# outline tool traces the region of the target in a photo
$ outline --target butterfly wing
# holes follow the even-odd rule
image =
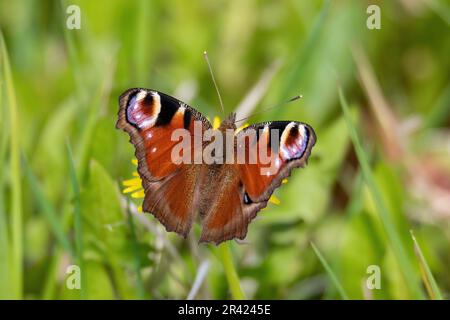
[[[201,196],[200,213],[203,218],[202,225],[202,233],[200,238],[200,242],[214,242],[217,244],[223,241],[235,238],[243,239],[247,232],[247,227],[248,223],[241,203],[243,202],[238,167],[233,164],[225,164],[217,166],[211,166],[205,167],[202,181],[202,185],[209,191]]]
[[[247,146],[249,151],[258,154],[256,163],[246,163],[240,165],[240,174],[244,186],[246,202],[252,203],[264,201],[268,201],[274,190],[281,184],[282,180],[289,176],[293,168],[304,167],[306,164],[316,140],[316,136],[314,130],[308,125],[300,122],[286,121],[277,121],[252,125],[239,132],[237,139],[253,129],[257,132],[256,142],[251,145]],[[266,146],[270,157],[270,164],[263,164],[260,155],[260,151],[255,149]]]
[[[119,113],[116,127],[125,130],[130,136],[130,140],[136,149],[135,154],[138,161],[138,172],[141,178],[145,194],[143,210],[151,213],[165,226],[168,231],[174,231],[186,237],[189,231],[195,216],[195,188],[199,167],[191,164],[187,164],[174,160],[172,152],[174,148],[181,140],[172,140],[172,135],[175,130],[184,128],[190,137],[190,141],[194,144],[195,123],[201,123],[201,131],[211,128],[209,121],[193,108],[174,98],[157,91],[140,88],[134,88],[126,91],[119,97]],[[190,149],[193,154],[194,145],[190,145]]]
[[[219,243],[223,241],[235,238],[244,239],[247,233],[248,225],[256,215],[258,211],[265,207],[274,190],[279,187],[283,179],[289,176],[293,168],[303,167],[306,163],[316,140],[316,136],[313,129],[306,124],[298,122],[282,121],[276,121],[252,125],[237,133],[236,138],[236,153],[244,149],[245,162],[233,166],[225,171],[229,173],[226,179],[227,183],[225,190],[217,193],[217,198],[206,214],[204,220],[201,241]],[[261,156],[260,149],[264,149],[270,160],[270,164]],[[253,140],[249,133],[256,132]],[[256,155],[253,161],[250,154]],[[235,155],[238,162],[239,156]]]

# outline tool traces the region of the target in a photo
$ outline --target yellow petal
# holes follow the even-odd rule
[[[124,194],[136,191],[137,190],[142,189],[143,191],[142,186],[138,185],[134,185],[124,189],[123,192]]]
[[[220,125],[221,122],[219,117],[215,116],[213,120],[213,129],[218,129]]]
[[[143,189],[141,190],[140,190],[131,194],[131,197],[134,198],[144,198],[145,194]]]
[[[139,213],[143,213],[143,210],[142,206],[138,206],[138,209],[137,209]]]
[[[138,172],[136,171],[131,174],[136,177],[140,177]]]
[[[274,204],[279,205],[281,202],[280,201],[276,196],[272,195],[269,199],[269,203],[270,202]]]
[[[138,163],[137,159],[134,158],[131,160],[132,164],[133,164],[137,166],[138,164]]]
[[[237,133],[243,129],[249,126],[248,122],[247,124],[246,122],[245,124],[241,126],[236,129],[235,133]]]
[[[125,180],[122,182],[123,186],[128,187],[133,186],[137,186],[135,185],[141,186],[141,179],[139,178],[131,178],[133,179],[129,179]]]
[[[288,179],[283,179],[282,182],[284,184],[288,182]]]

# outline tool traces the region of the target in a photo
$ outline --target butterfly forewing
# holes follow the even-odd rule
[[[180,142],[172,139],[173,131],[179,129],[186,129],[190,136],[194,135],[194,121],[201,124],[203,130],[210,128],[211,124],[195,109],[172,97],[153,90],[136,88],[127,90],[119,97],[119,116],[117,127],[123,129],[130,135],[131,141],[136,149],[136,157],[138,161],[138,171],[141,177],[145,195],[143,210],[151,213],[165,226],[168,231],[174,231],[186,236],[195,217],[195,189],[199,168],[191,164],[179,162],[173,159],[172,149]]]
[[[241,177],[245,190],[250,202],[257,202],[268,200],[274,189],[279,186],[282,180],[288,176],[293,168],[304,166],[316,141],[316,137],[313,129],[308,125],[300,122],[286,121],[278,121],[256,124],[250,126],[241,131],[237,136],[238,142],[240,136],[251,130],[258,132],[257,143],[247,146],[246,152],[257,155],[257,159],[256,163],[250,161],[244,164],[239,164]],[[267,156],[271,160],[265,164],[260,154],[264,154],[263,146],[267,151]]]

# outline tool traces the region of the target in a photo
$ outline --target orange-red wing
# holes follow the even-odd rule
[[[267,201],[273,192],[281,183],[282,179],[288,176],[293,168],[305,165],[316,139],[315,133],[311,127],[300,122],[278,121],[252,125],[237,133],[237,148],[236,153],[246,153],[246,162],[239,164],[241,178],[245,192],[244,196],[244,200],[247,204],[264,201]],[[256,136],[248,134],[252,132],[256,132]],[[245,135],[251,138],[244,138]]]
[[[151,183],[147,183],[145,187],[145,197],[143,205],[143,211],[152,213],[165,227],[167,231],[173,231],[181,235],[186,238],[189,232],[196,215],[195,194],[197,192],[195,180],[198,175],[199,166],[183,166],[182,169],[171,175],[165,179]]]
[[[288,176],[293,168],[302,166],[306,163],[316,139],[314,131],[308,125],[296,122],[290,122],[280,121],[253,125],[239,132],[236,136],[236,148],[235,159],[238,164],[227,164],[218,168],[207,167],[206,180],[205,184],[211,186],[212,190],[208,190],[208,205],[203,213],[204,217],[200,242],[212,242],[219,243],[233,238],[244,239],[247,233],[248,225],[256,215],[258,211],[265,207],[270,196],[281,183],[282,179]],[[211,183],[208,179],[215,179],[217,183]]]
[[[136,88],[127,90],[119,97],[119,118],[116,127],[122,129],[128,133],[136,150],[135,154],[138,161],[138,168],[145,194],[143,209],[147,212],[151,212],[170,231],[174,231],[186,237],[195,216],[194,189],[196,184],[197,170],[191,163],[182,163],[183,150],[178,153],[172,153],[174,149],[183,139],[188,138],[188,146],[184,149],[185,153],[190,153],[193,160],[194,155],[194,133],[201,135],[203,131],[212,126],[199,112],[180,101],[174,98],[159,92],[146,89]],[[172,141],[176,129],[184,133],[184,138],[179,135]],[[202,151],[201,144],[195,150]],[[196,132],[195,127],[200,131]]]
[[[136,148],[136,155],[139,164],[138,170],[142,177],[149,181],[154,181],[162,179],[179,168],[181,164],[177,163],[176,159],[172,159],[172,150],[181,140],[181,136],[178,140],[172,141],[172,135],[176,129],[185,129],[191,140],[191,153],[193,153],[194,133],[195,121],[200,126],[200,130],[204,131],[212,126],[199,112],[180,101],[174,98],[159,92],[145,89],[130,89],[121,95],[119,101],[120,107],[117,127],[125,130],[131,136],[131,141]]]
[[[246,235],[248,222],[242,209],[242,196],[238,174],[234,165],[223,165],[220,169],[209,167],[203,167],[207,171],[204,175],[204,182],[211,188],[206,195],[207,201],[203,214],[202,232],[200,242],[214,242],[217,244],[223,241],[235,238],[243,239]],[[211,183],[213,178],[217,183]]]

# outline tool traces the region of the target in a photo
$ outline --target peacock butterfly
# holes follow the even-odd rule
[[[229,117],[223,121],[217,130],[213,130],[211,123],[198,111],[173,97],[157,91],[141,88],[132,88],[120,95],[118,119],[116,127],[127,132],[136,150],[135,154],[138,161],[138,170],[145,193],[143,204],[143,211],[151,213],[164,225],[167,231],[173,231],[186,238],[196,217],[200,216],[202,223],[200,242],[213,242],[217,244],[235,238],[244,239],[247,233],[248,225],[260,209],[265,208],[272,193],[291,172],[293,168],[302,167],[306,164],[316,140],[315,132],[310,126],[304,123],[292,121],[276,121],[253,124],[237,132],[235,114],[231,113]],[[185,132],[184,137],[192,138],[180,148],[182,135],[174,135],[180,131]],[[207,150],[211,151],[209,161],[199,161]],[[263,161],[265,154],[271,162]],[[208,135],[207,139],[201,138]]]

